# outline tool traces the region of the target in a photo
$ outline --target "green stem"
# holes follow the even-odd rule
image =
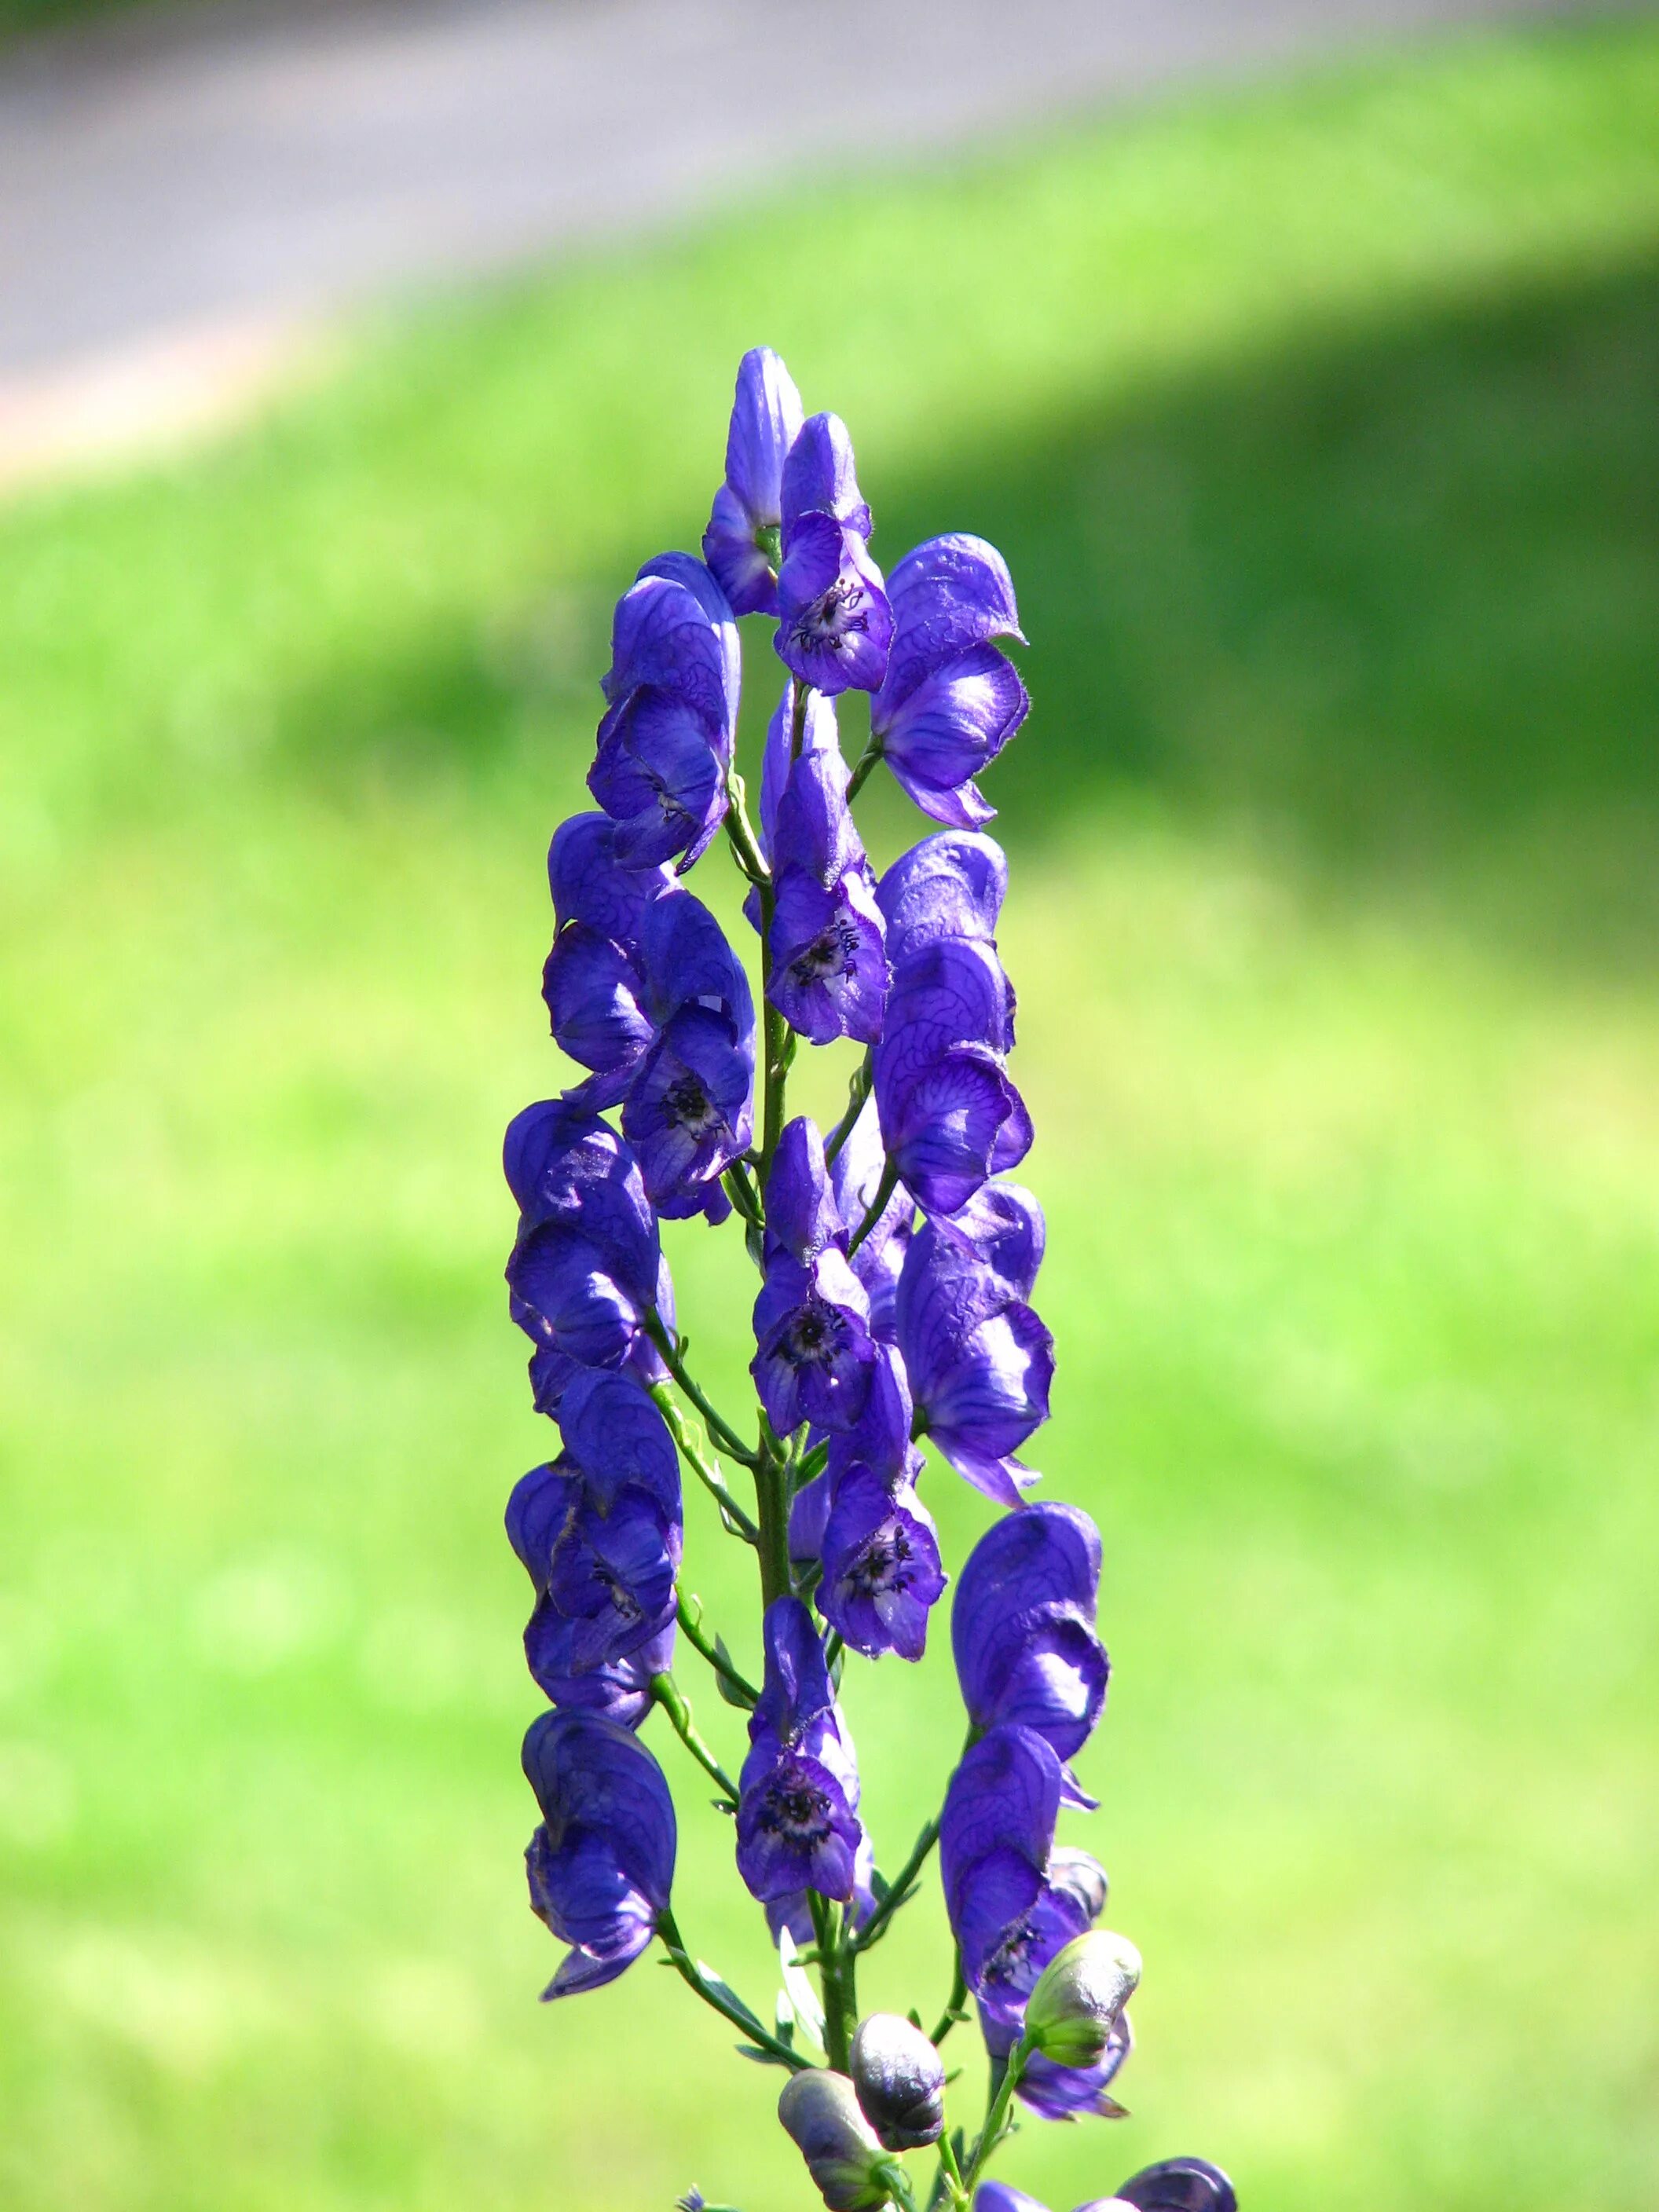
[[[758,1692],[738,1671],[716,1642],[709,1638],[702,1625],[701,1613],[694,1609],[684,1591],[677,1586],[677,1619],[682,1633],[726,1685],[733,1695],[751,1710],[758,1701]]]
[[[872,734],[850,774],[846,798],[849,804],[854,799],[883,754],[882,742]]]
[[[898,1170],[890,1158],[885,1163],[878,1189],[848,1248],[848,1258],[851,1258],[874,1228],[892,1197],[898,1182]]]
[[[872,1085],[872,1050],[867,1048],[863,1058],[848,1082],[849,1101],[848,1108],[825,1145],[826,1163],[832,1164],[849,1136],[869,1097]]]
[[[658,1383],[649,1386],[649,1391],[688,1466],[714,1498],[722,1513],[744,1540],[754,1545],[759,1538],[756,1524],[727,1487],[718,1467],[707,1462],[699,1449],[697,1442],[666,1384]]]
[[[855,1952],[867,1950],[884,1934],[939,1839],[940,1823],[935,1817],[922,1829],[905,1864],[867,1921],[851,1940]]]
[[[839,1939],[835,1905],[811,1890],[807,1894],[817,1943],[820,1981],[825,2023],[824,2046],[830,2067],[843,2074],[849,2070],[851,2034],[856,2024],[856,1999],[848,2004],[848,1984],[842,1970],[846,1952]]]
[[[753,1470],[760,1465],[760,1454],[744,1444],[720,1415],[686,1370],[679,1341],[670,1334],[654,1308],[647,1310],[644,1326],[682,1391],[703,1418],[712,1437],[732,1456]]]
[[[1030,2051],[1024,2037],[1006,2062],[993,2066],[993,2087],[985,2122],[963,2176],[963,2185],[970,2194],[1004,2133],[1009,2108]]]
[[[967,2018],[967,1987],[960,1947],[955,1951],[955,1966],[952,1989],[944,2011],[929,2038],[937,2048],[955,2027]]]
[[[811,2063],[768,2030],[748,2008],[712,1985],[685,1948],[672,1911],[665,1907],[657,1917],[657,1931],[671,1961],[684,1980],[704,2002],[756,2044],[793,2072],[811,2070]]]
[[[698,1764],[715,1783],[733,1809],[738,1802],[738,1792],[695,1726],[690,1704],[669,1673],[660,1673],[651,1678],[650,1689],[654,1701],[664,1710],[677,1734]]]
[[[969,2205],[969,2198],[950,2137],[947,2132],[939,2138],[939,2149],[940,2171],[952,2205],[959,2212]]]
[[[757,1545],[760,1564],[763,1605],[768,1607],[780,1596],[793,1593],[793,1585],[788,1540],[789,1494],[787,1468],[782,1458],[768,1447],[755,1471],[758,1521]]]
[[[747,813],[745,789],[743,780],[734,770],[727,777],[727,807],[724,821],[725,829],[740,870],[751,883],[761,888],[769,884],[769,871]]]

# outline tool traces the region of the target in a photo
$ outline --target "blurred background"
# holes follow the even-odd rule
[[[883,562],[944,528],[993,538],[1019,584],[1034,714],[988,782],[1014,871],[1006,921],[1060,1375],[1035,1463],[1103,1523],[1113,1702],[1085,1772],[1103,1805],[1087,1832],[1148,1964],[1124,2124],[1024,2130],[1003,2170],[1061,2212],[1158,2155],[1201,2150],[1234,2170],[1249,2212],[1601,2212],[1659,2197],[1659,21],[1648,13],[1352,0],[531,0],[162,9],[3,0],[0,151],[0,2201],[23,2212],[663,2212],[689,2184],[756,2212],[808,2201],[763,2075],[654,1964],[567,2008],[535,2003],[556,1954],[522,1897],[525,1583],[499,1530],[510,1483],[545,1453],[499,1279],[513,1223],[496,1163],[508,1115],[562,1082],[538,997],[549,833],[581,799],[612,600],[645,556],[699,538],[739,354],[763,340],[853,428]],[[890,1864],[936,1800],[958,1725],[947,1649],[913,1674],[854,1667],[846,1696]],[[680,1918],[692,1946],[764,2005],[775,1972],[718,1819],[685,1787]],[[749,1292],[734,1237],[682,1230],[671,1249],[701,1368],[736,1396]],[[944,1996],[945,1947],[932,1884],[868,1977],[866,2002]],[[690,1500],[692,1579],[752,1663],[748,1564]],[[927,1489],[957,1559],[982,1506],[942,1468]],[[884,857],[925,825],[876,789],[867,835]],[[777,684],[763,640],[749,669],[751,748]],[[736,1757],[736,1716],[702,1692],[702,1723]]]

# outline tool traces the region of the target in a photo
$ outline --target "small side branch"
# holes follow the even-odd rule
[[[670,1961],[684,1982],[707,2003],[760,2049],[793,2072],[811,2070],[811,2063],[763,2027],[757,2016],[726,1986],[693,1960],[684,1946],[672,1911],[666,1908],[657,1916],[657,1931]]]
[[[679,1340],[669,1333],[654,1307],[645,1315],[645,1328],[683,1393],[702,1415],[711,1435],[721,1448],[751,1470],[760,1466],[760,1453],[744,1443],[693,1380],[685,1366]]]
[[[938,1841],[941,1824],[937,1817],[927,1823],[919,1835],[908,1860],[867,1921],[851,1940],[855,1953],[867,1950],[884,1934],[895,1914],[907,1900],[926,1863]]]
[[[738,1802],[738,1790],[695,1727],[690,1705],[669,1673],[654,1674],[649,1684],[653,1698],[666,1713],[672,1726],[694,1759],[716,1784],[729,1806],[735,1810]]]
[[[711,1638],[702,1621],[701,1613],[677,1585],[677,1618],[681,1632],[714,1670],[732,1698],[752,1711],[760,1694],[734,1665],[717,1638]]]
[[[849,1082],[849,1101],[846,1111],[825,1143],[826,1164],[832,1164],[850,1135],[870,1096],[873,1079],[872,1050],[868,1048]]]
[[[729,1490],[717,1465],[704,1458],[696,1437],[690,1428],[666,1385],[660,1383],[650,1386],[650,1394],[660,1411],[686,1464],[714,1498],[727,1525],[747,1543],[756,1544],[758,1534],[755,1522]]]
[[[899,1176],[896,1165],[890,1158],[885,1164],[877,1191],[848,1248],[848,1257],[851,1258],[876,1226],[897,1188]]]

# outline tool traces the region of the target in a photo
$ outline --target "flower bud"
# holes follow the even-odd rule
[[[830,2212],[871,2212],[890,2203],[890,2191],[878,2171],[888,2155],[862,2115],[851,2081],[846,2075],[818,2068],[793,2075],[779,2098],[778,2119],[801,2151],[811,2176]]]
[[[1204,2159],[1183,2157],[1167,2160],[1143,2169],[1121,2185],[1117,2197],[1104,2202],[1102,2209],[1126,2206],[1129,2212],[1237,2212],[1237,2197],[1229,2177],[1218,2166]]]
[[[1040,1978],[1027,2005],[1025,2031],[1030,2046],[1057,2063],[1077,2068],[1093,2066],[1103,2057],[1114,2027],[1140,1978],[1141,1961],[1137,1949],[1126,1937],[1093,1929],[1075,1938],[1055,1955]]]
[[[944,2128],[945,2069],[939,2053],[924,2033],[907,2019],[887,2014],[872,2014],[860,2022],[851,2046],[851,2075],[859,2104],[883,2145],[891,2152],[927,2146],[938,2141]]]

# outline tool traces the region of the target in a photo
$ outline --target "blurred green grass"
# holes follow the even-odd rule
[[[806,2202],[756,2075],[653,1966],[574,2008],[534,2006],[551,1949],[521,1904],[522,1583],[497,1530],[507,1486],[544,1449],[502,1310],[499,1128],[559,1079],[537,1000],[545,836],[580,793],[610,602],[640,556],[701,526],[737,353],[764,337],[854,425],[884,558],[939,527],[995,536],[1020,580],[1036,712],[992,783],[1016,872],[1006,935],[1052,1242],[1042,1297],[1063,1363],[1038,1464],[1104,1524],[1114,1704],[1087,1770],[1105,1802],[1091,1831],[1149,1966],[1125,2126],[1024,2131],[1006,2171],[1060,2209],[1177,2148],[1222,2157],[1257,2207],[1577,2212],[1651,2198],[1656,2182],[1655,1616],[1659,1422],[1659,925],[1653,864],[1659,738],[1659,30],[1644,24],[1482,39],[1231,97],[1192,98],[931,175],[854,182],[386,328],[331,385],[222,449],[123,485],[36,495],[0,514],[0,2199],[29,2212],[661,2207],[691,2180],[750,2208]],[[937,1793],[957,1725],[945,1652],[848,1681],[870,1809],[890,1859]],[[695,1945],[763,1999],[768,1955],[728,1875],[725,1828],[684,1788],[682,1921]],[[746,1294],[728,1238],[674,1240],[699,1365],[736,1383]],[[864,1994],[907,2002],[941,1973],[931,1890]],[[720,1617],[747,1622],[747,1577],[691,1506],[696,1577]],[[942,1472],[929,1486],[956,1557],[980,1508]],[[918,826],[887,796],[872,815],[884,851]],[[774,685],[764,647],[751,659],[751,723]]]

